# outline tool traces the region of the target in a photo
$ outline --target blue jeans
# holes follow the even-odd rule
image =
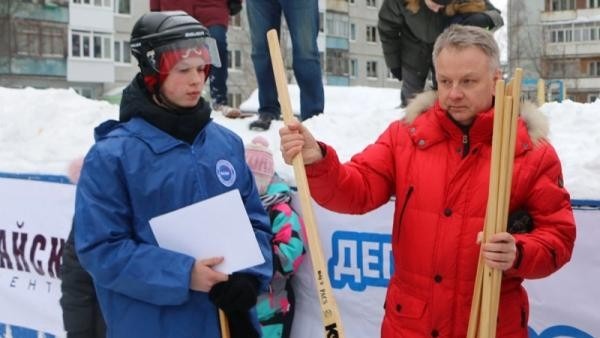
[[[315,115],[322,113],[324,108],[324,97],[320,59],[317,43],[319,24],[318,0],[246,0],[246,6],[251,35],[252,51],[252,59],[256,73],[259,95],[259,114],[273,118],[280,118],[280,107],[271,63],[266,35],[268,30],[275,29],[280,33],[281,19],[281,13],[283,12],[290,32],[293,51],[293,69],[300,91],[301,120],[305,120]]]
[[[227,27],[219,25],[215,25],[207,27],[211,36],[216,40],[221,66],[219,67],[211,66],[210,77],[209,76],[210,84],[210,93],[213,104],[223,105],[227,105],[227,89],[228,67],[227,36],[226,38]]]

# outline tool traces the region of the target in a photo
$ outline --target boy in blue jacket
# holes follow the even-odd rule
[[[272,273],[271,238],[269,220],[263,208],[250,171],[245,161],[243,143],[237,135],[212,121],[210,105],[200,96],[211,66],[220,66],[216,45],[204,26],[183,11],[173,12],[154,12],[143,15],[134,26],[131,38],[132,53],[137,58],[141,71],[124,91],[119,121],[107,121],[95,129],[96,142],[86,156],[77,190],[75,220],[75,246],[83,267],[91,273],[106,322],[108,337],[213,338],[221,337],[217,308],[222,308],[229,318],[232,338],[260,337],[260,332],[254,308],[258,292],[267,289]],[[263,264],[229,275],[214,270],[214,266],[222,262],[223,257],[193,257],[159,247],[149,225],[149,219],[232,190],[238,188],[265,260]],[[212,227],[200,218],[197,227]]]

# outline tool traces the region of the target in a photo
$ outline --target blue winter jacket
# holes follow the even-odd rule
[[[243,271],[256,275],[265,291],[272,274],[271,235],[269,220],[262,205],[250,171],[245,162],[243,142],[236,134],[211,121],[205,126],[191,145],[181,141],[163,132],[138,116],[125,123],[107,121],[96,128],[96,143],[86,156],[77,189],[75,221],[75,239],[77,252],[82,264],[93,276],[103,314],[107,323],[107,336],[119,338],[187,338],[220,338],[217,309],[208,298],[208,294],[190,290],[190,277],[195,258],[158,247],[148,221],[154,217],[234,189],[239,189],[265,260],[264,264]],[[198,226],[213,226],[198,219]]]

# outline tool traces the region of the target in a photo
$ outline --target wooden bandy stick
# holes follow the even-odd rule
[[[482,285],[484,269],[482,250],[480,250],[472,303],[468,329],[467,338],[476,338],[479,327],[481,309]],[[495,198],[498,192],[498,174],[495,168],[499,167],[500,155],[499,151],[492,149],[490,168],[490,180],[488,194],[488,199],[484,229],[488,229],[492,227],[489,223],[495,219],[496,209],[496,202]],[[493,137],[492,144],[498,144],[502,135],[501,114],[504,104],[504,91],[505,87],[503,79],[496,82],[495,97],[495,109],[493,129]],[[486,238],[484,237],[481,242],[484,243]]]
[[[307,238],[316,286],[321,308],[322,314],[324,333],[326,338],[341,338],[345,337],[339,312],[332,290],[322,250],[315,219],[302,154],[300,153],[293,158],[293,164],[294,172],[302,209],[302,214],[306,228]],[[291,106],[285,73],[283,61],[281,54],[277,31],[272,29],[267,32],[267,37],[274,76],[276,83],[280,106],[285,123],[290,123],[294,119]]]
[[[219,309],[218,311],[219,313],[219,319],[221,331],[221,337],[224,338],[231,338],[228,319],[227,319],[226,315],[223,310]]]
[[[517,123],[520,110],[520,93],[522,77],[522,69],[517,68],[514,77],[505,90],[503,81],[497,81],[496,98],[492,147],[492,155],[490,167],[490,183],[483,242],[484,243],[495,233],[506,231],[506,225],[508,216],[515,148]],[[483,263],[483,258],[480,251],[467,337],[494,338],[496,334],[496,329],[501,283],[502,271],[490,268]],[[505,97],[505,92],[509,94]]]

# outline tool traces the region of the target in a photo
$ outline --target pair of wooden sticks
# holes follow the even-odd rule
[[[522,69],[517,68],[513,78],[506,87],[503,80],[498,80],[496,84],[490,176],[489,191],[482,243],[486,242],[493,234],[506,231],[511,188],[518,118],[520,111],[520,96],[522,77]],[[499,303],[502,274],[501,270],[491,268],[485,264],[481,249],[480,251],[467,336],[467,338],[495,338]]]

